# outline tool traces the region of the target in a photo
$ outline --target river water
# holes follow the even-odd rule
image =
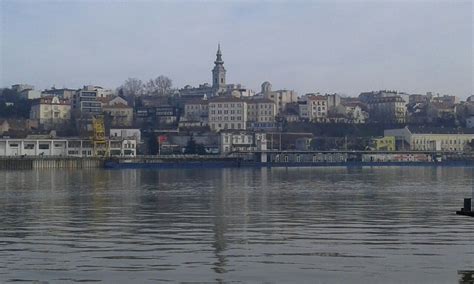
[[[135,170],[45,170],[0,172],[0,282],[27,282],[52,283],[75,282],[136,283],[161,282],[328,283],[472,283],[474,275],[474,218],[454,215],[462,207],[463,197],[471,197],[474,168],[386,167],[357,169],[338,168]]]

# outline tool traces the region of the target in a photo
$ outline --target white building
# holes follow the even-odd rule
[[[52,87],[52,88],[48,90],[44,90],[41,92],[41,96],[44,97],[48,97],[53,96],[58,97],[61,99],[65,99],[72,100],[74,95],[76,92],[76,90],[75,89],[71,89],[65,88],[57,89],[54,87]]]
[[[361,104],[356,102],[341,102],[338,106],[334,108],[335,112],[339,114],[342,114],[349,124],[350,123],[365,123],[368,118],[368,113],[362,109]]]
[[[20,96],[21,98],[31,100],[36,99],[41,97],[41,91],[37,90],[24,90],[20,92]]]
[[[244,131],[230,130],[228,131],[221,131],[219,138],[219,150],[221,154],[226,154],[231,152],[254,151],[263,151],[267,150],[267,141],[265,133],[260,133],[250,132]]]
[[[112,129],[114,128],[110,129],[110,133],[109,136],[113,139],[119,138],[123,139],[127,139],[132,138],[136,140],[137,140],[138,143],[141,143],[141,133],[140,129],[127,128],[117,129]]]
[[[97,91],[95,90],[94,86],[84,86],[84,88],[78,91],[73,95],[72,106],[72,110],[78,115],[89,115],[100,114],[102,111],[102,103],[98,99],[97,95]]]
[[[26,139],[0,139],[0,156],[54,156],[77,157],[89,157],[93,156],[93,140],[71,139]],[[136,149],[137,143],[135,139],[112,139],[107,140],[110,156],[128,156],[132,157],[136,156]]]
[[[244,87],[240,84],[228,84],[226,87],[227,90],[226,93],[238,98],[246,98],[255,96],[255,92],[252,90]]]
[[[95,89],[97,93],[97,97],[99,98],[103,98],[113,96],[115,95],[115,91],[111,89],[107,89],[99,86],[94,86],[94,90]]]
[[[471,129],[467,129],[462,132],[456,129],[434,128],[412,128],[407,127],[400,129],[392,129],[384,131],[384,136],[394,136],[397,141],[403,141],[408,144],[410,148],[409,150],[422,151],[437,151],[460,152],[464,151],[467,144],[472,142],[474,139],[474,131]]]

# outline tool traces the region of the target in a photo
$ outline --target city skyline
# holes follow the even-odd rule
[[[447,3],[442,1],[409,3],[339,2],[299,2],[295,4],[287,2],[227,2],[219,5],[215,2],[105,2],[73,1],[65,3],[54,2],[10,1],[1,2],[2,39],[0,81],[2,87],[18,83],[31,83],[41,90],[52,86],[76,88],[89,83],[110,88],[118,87],[130,76],[144,81],[162,74],[170,77],[177,88],[211,82],[211,71],[217,46],[221,42],[228,83],[240,83],[259,92],[261,82],[270,81],[276,89],[295,89],[300,95],[310,92],[336,92],[354,96],[363,91],[391,89],[413,93],[435,92],[454,95],[464,98],[473,93],[472,68],[472,2]],[[55,17],[43,17],[52,13]],[[190,9],[181,9],[184,4]]]

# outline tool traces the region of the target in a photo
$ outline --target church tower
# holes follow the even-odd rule
[[[212,75],[213,79],[212,86],[214,90],[216,95],[225,91],[226,87],[226,71],[223,65],[225,63],[222,59],[222,54],[220,48],[220,44],[218,44],[218,49],[217,51],[215,65],[212,71]]]

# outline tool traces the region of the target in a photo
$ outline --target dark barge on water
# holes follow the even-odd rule
[[[472,211],[471,198],[465,198],[464,201],[464,206],[460,211],[456,211],[457,216],[458,215],[462,215],[467,216],[474,217],[474,211]]]
[[[384,166],[474,166],[474,157],[470,155],[424,152],[419,151],[413,152],[384,152],[362,151],[271,151],[235,152],[225,156],[213,155],[171,155],[149,156],[125,157],[118,157],[106,159],[104,165],[105,168],[214,168],[259,167],[361,167]]]

